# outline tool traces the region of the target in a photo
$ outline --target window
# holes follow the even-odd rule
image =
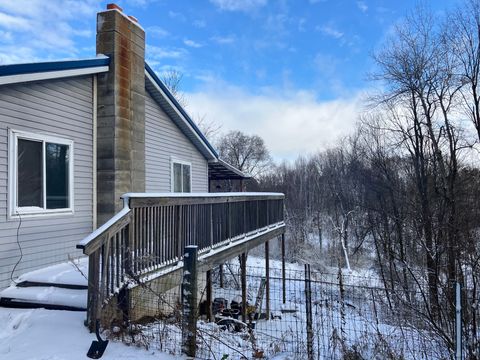
[[[9,195],[10,215],[69,212],[73,211],[73,141],[51,137],[14,131],[10,131],[9,168]]]
[[[186,162],[178,161],[174,160],[172,163],[172,192],[191,192],[191,164]]]

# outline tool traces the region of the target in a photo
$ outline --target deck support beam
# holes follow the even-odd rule
[[[212,307],[212,274],[210,269],[206,273],[206,292],[207,312],[207,318],[210,323],[213,320]]]
[[[285,235],[283,232],[281,235],[281,244],[282,272],[282,296],[283,304],[287,303],[286,302],[286,277],[285,258]]]
[[[242,313],[242,321],[245,323],[247,319],[247,296],[246,275],[246,253],[242,253],[240,256],[241,278],[241,283],[242,301],[242,305],[241,309]]]
[[[266,320],[270,320],[270,286],[269,265],[269,243],[267,240],[265,243],[265,262],[266,282]]]
[[[224,288],[224,271],[223,264],[220,264],[219,267],[219,276],[220,288]]]

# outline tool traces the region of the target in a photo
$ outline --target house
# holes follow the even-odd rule
[[[0,66],[0,289],[8,286],[11,280],[24,272],[62,261],[81,254],[74,246],[122,208],[120,197],[125,192],[208,192],[209,179],[222,178],[243,178],[243,174],[221,160],[215,150],[151,68],[144,61],[145,33],[135,20],[126,16],[118,7],[111,5],[108,10],[98,14],[97,52],[102,55],[89,59]]]
[[[27,272],[66,261],[69,257],[88,256],[88,322],[91,328],[102,310],[104,319],[110,320],[121,311],[139,319],[147,313],[138,313],[120,308],[119,304],[140,290],[130,285],[128,278],[158,279],[162,276],[177,277],[185,247],[194,244],[200,248],[199,269],[208,280],[210,270],[229,259],[244,254],[250,249],[283,235],[286,226],[283,220],[283,194],[251,193],[208,193],[210,181],[248,178],[244,174],[219,158],[218,154],[145,60],[145,33],[135,18],[128,16],[115,4],[110,4],[97,17],[97,57],[88,59],[0,66],[0,289],[8,286],[12,280]],[[76,289],[77,285],[48,279],[18,286],[50,287]],[[5,296],[0,293],[0,304],[27,303],[26,299]],[[159,291],[166,291],[180,285],[171,280],[166,288],[162,282],[152,283]],[[106,304],[112,304],[111,314],[105,311]],[[246,283],[241,292],[246,300]]]

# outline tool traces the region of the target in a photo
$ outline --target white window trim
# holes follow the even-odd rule
[[[8,178],[8,210],[9,218],[28,217],[74,214],[74,142],[71,140],[55,136],[41,134],[9,129]],[[23,139],[54,143],[69,146],[70,153],[69,170],[69,208],[61,209],[49,209],[37,207],[16,207],[18,197],[17,180],[18,171],[17,164],[18,138]],[[46,203],[46,182],[43,180],[44,207]],[[43,157],[43,179],[45,179],[45,162]],[[45,155],[45,151],[42,153]]]
[[[170,171],[171,176],[170,177],[171,189],[170,189],[173,194],[174,190],[174,164],[188,165],[190,168],[190,194],[192,191],[192,173],[193,175],[192,167],[192,163],[187,161],[177,159],[172,157],[170,163],[171,161],[171,173]],[[182,180],[182,188],[183,186],[183,178]]]

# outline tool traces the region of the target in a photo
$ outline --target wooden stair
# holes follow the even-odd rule
[[[0,306],[18,308],[42,308],[60,310],[85,311],[87,306],[87,296],[88,282],[84,275],[88,273],[88,258],[83,258],[59,264],[24,274],[12,282],[11,286],[1,291],[0,292]]]

